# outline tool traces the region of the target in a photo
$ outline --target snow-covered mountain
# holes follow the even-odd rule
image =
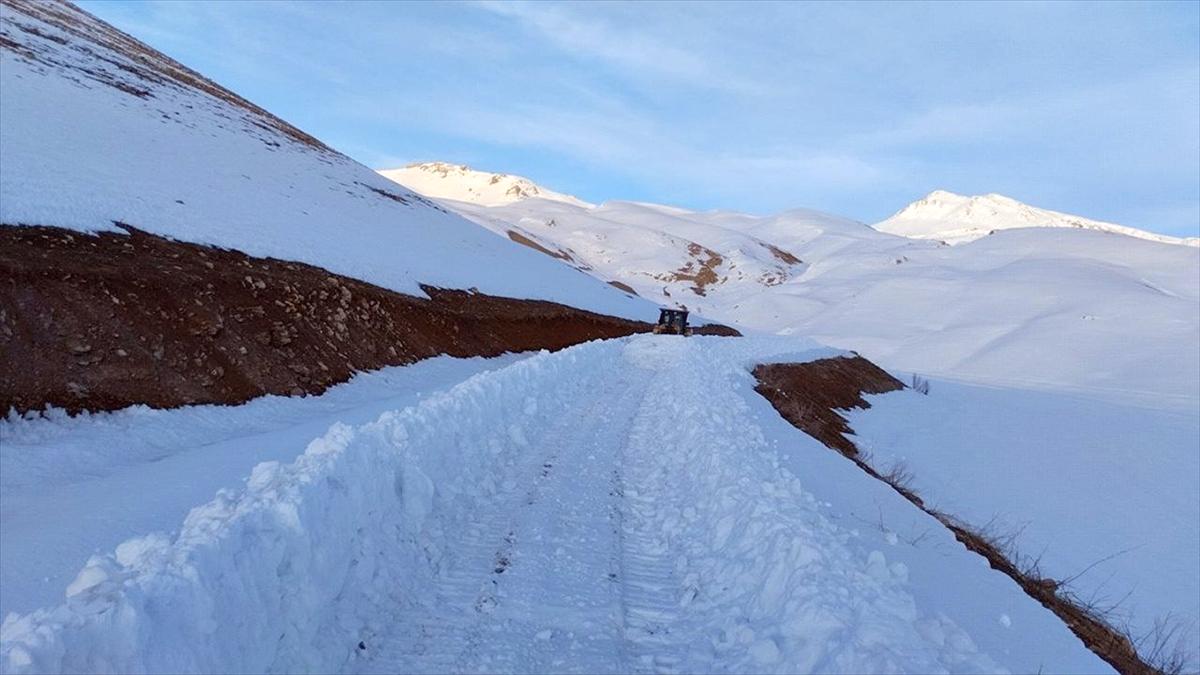
[[[862,449],[882,457],[911,455],[935,480],[927,504],[966,491],[975,523],[1035,490],[1038,543],[1070,541],[1044,555],[1045,575],[1061,579],[1114,550],[1127,549],[1116,586],[1138,585],[1142,624],[1169,610],[1193,616],[1195,546],[1195,418],[1171,408],[1170,389],[1195,364],[1177,349],[1195,343],[1193,250],[1145,242],[1117,252],[1102,232],[1008,232],[957,248],[893,237],[851,220],[800,210],[765,218],[620,202],[595,207],[517,179],[454,168],[420,170],[461,200],[436,202],[392,183],[261,108],[67,3],[0,0],[0,394],[18,377],[46,380],[93,405],[97,391],[137,380],[167,391],[242,386],[253,398],[170,399],[161,407],[136,389],[121,410],[73,415],[29,404],[0,420],[0,671],[7,672],[1009,672],[1101,672],[1133,662],[1129,644],[1082,633],[1050,580],[999,572],[966,547],[946,517],[851,461],[841,413],[868,390],[903,399],[878,411]],[[892,359],[951,360],[948,370],[1078,381],[1083,363],[1101,384],[1161,386],[1154,411],[1112,405],[1096,425],[1091,398],[938,382],[922,396],[862,359],[791,332],[820,332]],[[731,338],[633,335],[647,325],[577,309],[651,319],[655,305],[644,298],[721,312],[783,335]],[[760,363],[810,375],[768,402],[755,386]],[[295,388],[253,389],[261,369]],[[855,378],[853,364],[887,383],[883,388]],[[983,479],[953,480],[982,466],[992,468]],[[780,399],[801,417],[780,417]],[[1071,491],[1052,489],[1070,472]]]
[[[1157,234],[1134,228],[1089,219],[1031,206],[999,194],[965,196],[937,189],[923,198],[910,204],[889,218],[874,225],[880,231],[907,237],[938,240],[953,244],[969,242],[1001,230],[1023,228],[1071,228],[1092,230],[1117,234],[1163,243],[1200,246],[1200,238],[1181,238]]]
[[[701,212],[644,203],[607,202],[596,207],[534,198],[490,207],[472,200],[442,202],[502,236],[524,243],[561,261],[656,302],[685,306],[704,315],[752,330],[812,336],[860,352],[888,366],[949,377],[1056,387],[1190,405],[1200,400],[1200,256],[1196,247],[1165,244],[1147,237],[1114,236],[1124,231],[1085,226],[1026,228],[1041,212],[1003,200],[964,202],[936,193],[928,205],[910,207],[906,213],[970,214],[996,234],[953,247],[932,239],[895,236],[855,221],[804,209],[761,217],[726,211]],[[453,186],[461,178],[474,186],[491,175],[461,170],[438,177],[432,194],[468,196],[468,191]],[[1085,222],[1063,215],[1061,222]]]
[[[512,244],[497,240],[459,216],[420,198],[243,98],[66,3],[5,1],[0,16],[3,99],[0,151],[5,169],[0,178],[0,223],[55,226],[85,231],[119,231],[116,222],[174,239],[237,249],[253,255],[308,263],[399,292],[422,296],[421,285],[467,289],[508,297],[546,299],[611,314],[652,317],[654,308]]]
[[[402,168],[379,171],[382,175],[415,191],[431,197],[469,202],[487,206],[505,205],[527,199],[542,199],[561,202],[583,207],[592,206],[572,196],[546,189],[523,177],[506,174],[475,171],[466,166],[440,162],[412,163]]]

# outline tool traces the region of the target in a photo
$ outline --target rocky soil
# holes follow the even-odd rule
[[[543,348],[555,350],[584,341],[648,331],[650,324],[597,314],[549,302],[494,297],[467,290],[426,288],[429,299],[401,294],[301,263],[252,257],[240,252],[165,239],[124,225],[126,232],[89,235],[57,228],[0,225],[0,411],[29,411],[52,405],[72,412],[115,409],[141,403],[161,408],[200,403],[236,404],[264,394],[313,395],[362,371],[409,363],[440,354],[467,357]]]

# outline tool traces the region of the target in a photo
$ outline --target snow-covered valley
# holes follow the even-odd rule
[[[1032,207],[998,195],[967,197],[938,191],[875,226],[802,208],[766,216],[617,201],[592,204],[521,177],[437,162],[378,172],[65,1],[0,0],[0,403],[0,535],[0,672],[781,672],[1146,672],[1134,649],[1155,666],[1200,656],[1200,255],[1197,243]],[[864,383],[832,376],[776,393],[796,403],[791,418],[763,388],[756,365],[862,361],[895,385],[863,407],[822,401],[839,386],[857,400]],[[745,337],[646,335],[661,305],[738,327]],[[1025,576],[1010,574],[948,524],[993,536]],[[1060,599],[1103,625],[1099,636],[1061,611]]]
[[[658,303],[683,306],[708,317],[753,331],[802,335],[861,353],[887,367],[950,378],[1028,388],[1077,391],[1193,411],[1200,402],[1200,251],[1191,240],[1168,243],[1107,231],[1020,219],[1007,211],[987,215],[976,205],[972,221],[994,233],[953,247],[924,237],[955,229],[959,211],[945,208],[946,197],[920,201],[903,210],[904,217],[941,223],[915,239],[890,234],[846,218],[801,209],[763,217],[724,211],[700,212],[660,205],[615,201],[593,206],[549,192],[509,195],[503,203],[478,202],[463,182],[487,184],[491,175],[464,169],[443,173],[426,164],[383,173],[392,179],[421,187],[425,193],[506,238],[516,233],[566,263],[604,280],[617,282]],[[1042,212],[1019,204],[1009,209],[1016,214]]]

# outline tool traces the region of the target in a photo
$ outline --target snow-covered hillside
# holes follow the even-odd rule
[[[649,204],[609,202],[593,207],[531,198],[497,206],[445,199],[444,204],[505,237],[521,241],[604,280],[627,287],[658,303],[682,305],[711,318],[753,330],[812,336],[838,346],[856,350],[886,366],[954,378],[1097,393],[1186,407],[1200,402],[1200,250],[1087,229],[1029,228],[1008,230],[959,246],[889,235],[855,221],[801,209],[763,217],[725,211],[703,212]],[[453,186],[461,172],[446,174],[432,194],[467,194]],[[472,184],[483,178],[467,173]]]
[[[1071,228],[1092,230],[1117,234],[1164,243],[1200,246],[1200,238],[1179,238],[1034,207],[1002,195],[965,196],[938,190],[915,202],[874,226],[881,231],[908,237],[939,240],[952,244],[969,242],[1001,230],[1021,228]]]
[[[382,175],[419,193],[438,198],[466,201],[488,206],[508,204],[527,199],[542,199],[567,203],[578,206],[591,206],[577,198],[546,189],[523,177],[504,174],[475,171],[466,166],[437,162],[411,164],[402,168],[380,171]]]
[[[56,226],[87,231],[114,230],[114,220],[176,239],[238,249],[253,255],[305,262],[401,292],[422,295],[419,284],[478,290],[495,295],[552,300],[605,313],[644,318],[653,316],[653,307],[512,243],[496,239],[465,220],[401,188],[258,107],[70,5],[16,0],[0,5],[0,158],[0,223]]]
[[[989,524],[997,538],[1019,533],[1016,542],[1027,562],[1038,556],[1042,571],[1058,579],[1079,575],[1071,584],[1101,607],[1112,607],[1114,622],[1130,622],[1136,636],[1152,633],[1155,619],[1167,620],[1190,655],[1200,654],[1200,496],[1200,420],[1195,412],[1130,407],[1067,394],[934,381],[925,396],[911,391],[870,397],[871,408],[849,413],[858,446],[879,467],[903,466],[913,475],[913,486],[926,502],[979,526]]]

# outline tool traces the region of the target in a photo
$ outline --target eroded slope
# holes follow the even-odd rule
[[[649,330],[649,324],[598,314],[544,301],[502,298],[469,291],[425,288],[429,298],[406,295],[304,264],[171,240],[128,227],[128,234],[102,233],[91,235],[56,228],[0,226],[0,409],[32,410],[48,404],[74,411],[115,409],[142,402],[160,408],[197,403],[238,403],[263,394],[312,394],[347,379],[355,372],[408,363],[439,354],[458,356],[492,356],[511,351],[561,348],[579,342]]]

